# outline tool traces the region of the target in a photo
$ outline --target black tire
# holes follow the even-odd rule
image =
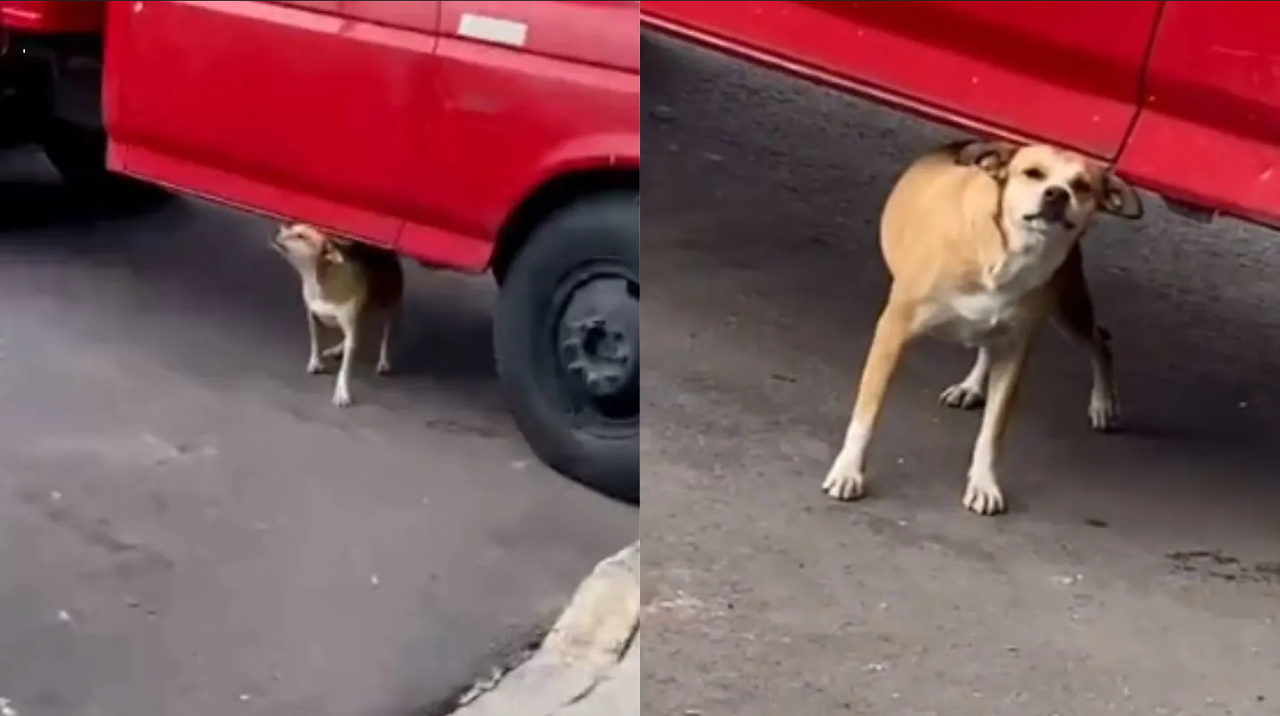
[[[640,503],[640,470],[639,470],[639,278],[640,278],[640,240],[638,191],[626,190],[588,196],[553,214],[534,230],[504,276],[494,316],[494,344],[500,387],[517,424],[535,453],[547,465],[571,478],[609,496],[632,504]],[[564,315],[588,316],[580,310],[590,302],[592,315],[608,316],[605,325],[586,319],[570,321]],[[573,361],[567,356],[588,354],[586,336],[593,336],[590,362]],[[588,397],[588,386],[610,391],[609,397]],[[588,366],[604,366],[587,380]],[[601,348],[600,336],[609,336],[609,348]],[[616,306],[596,315],[596,306]],[[565,335],[583,339],[567,345]]]
[[[65,181],[74,191],[109,200],[127,200],[132,203],[155,203],[169,195],[161,188],[109,171],[106,164],[107,142],[105,131],[79,126],[65,121],[49,120],[42,133],[41,145],[46,157]]]

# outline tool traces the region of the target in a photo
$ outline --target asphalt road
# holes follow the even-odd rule
[[[438,702],[526,644],[556,613],[592,564],[636,538],[636,511],[606,500],[540,467],[516,433],[495,390],[489,342],[490,280],[411,270],[410,311],[394,377],[376,378],[370,360],[358,365],[353,386],[358,404],[342,412],[329,406],[333,378],[306,375],[306,332],[295,276],[265,245],[272,225],[261,219],[195,201],[176,201],[152,213],[94,212],[68,198],[36,156],[8,153],[0,166],[0,602],[0,712],[7,716],[405,716]]]
[[[888,402],[869,462],[869,498],[851,505],[827,499],[819,486],[845,428],[853,388],[887,284],[874,236],[878,209],[895,177],[915,155],[954,134],[802,83],[667,42],[643,44],[645,335],[642,532],[646,604],[644,714],[724,716],[859,714],[986,716],[1130,714],[1280,714],[1280,397],[1280,238],[1227,219],[1207,228],[1173,216],[1151,195],[1142,224],[1105,220],[1087,240],[1087,267],[1102,320],[1113,332],[1126,433],[1092,434],[1087,418],[1088,359],[1051,331],[1039,343],[1001,467],[1011,514],[985,519],[962,511],[960,502],[977,416],[939,407],[937,393],[964,374],[972,357],[945,344],[922,342],[908,357]]]

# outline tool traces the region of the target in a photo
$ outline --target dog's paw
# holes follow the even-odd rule
[[[992,516],[1004,512],[1006,507],[1002,492],[996,482],[990,479],[976,479],[970,478],[966,486],[962,502],[963,506],[968,510],[982,516]]]
[[[332,404],[337,407],[343,408],[351,405],[353,401],[349,392],[343,390],[339,390],[334,393],[332,397]]]
[[[322,361],[318,358],[311,358],[306,365],[306,371],[310,374],[320,374],[325,372],[326,368]]]
[[[1120,428],[1120,414],[1119,407],[1116,401],[1110,397],[1094,396],[1090,401],[1088,413],[1091,426],[1095,431],[1104,432],[1111,432]]]
[[[839,470],[834,467],[822,483],[822,489],[829,497],[842,501],[851,501],[860,499],[864,494],[864,477],[861,472],[852,470]]]
[[[983,406],[985,402],[985,396],[981,390],[975,389],[963,383],[958,383],[947,388],[940,393],[938,402],[947,407],[964,410],[974,410]]]
[[[384,359],[379,361],[376,367],[376,373],[379,375],[386,375],[390,373],[392,369],[391,364],[389,360]]]

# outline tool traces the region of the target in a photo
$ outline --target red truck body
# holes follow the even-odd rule
[[[106,8],[103,2],[61,2],[49,0],[28,1],[24,0],[7,0],[0,3],[0,26],[10,30],[45,34],[64,33],[97,33],[101,31]]]
[[[614,0],[525,2],[453,1],[65,1],[0,3],[0,90],[22,126],[8,132],[40,144],[67,180],[132,177],[383,246],[428,265],[470,272],[492,271],[502,287],[495,313],[494,337],[499,377],[518,424],[538,454],[556,469],[624,499],[639,499],[639,3]]]
[[[1070,147],[1114,164],[1119,174],[1171,200],[1280,226],[1280,32],[1280,3],[1131,0],[1124,2],[1063,1],[1009,2],[951,0],[900,2],[647,1],[641,2],[642,22],[655,29],[849,91],[943,122],[985,134],[1046,141]]]
[[[140,13],[131,2],[108,2],[105,111],[113,169],[272,214],[299,218],[390,247],[430,264],[474,272],[488,269],[502,225],[522,202],[555,178],[593,169],[639,166],[638,100],[639,40],[630,3],[527,2],[485,13],[489,2],[360,2],[148,2]],[[460,17],[490,14],[550,31],[531,34],[519,51],[461,35]]]

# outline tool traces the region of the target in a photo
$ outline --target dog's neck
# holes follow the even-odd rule
[[[352,300],[358,300],[364,293],[365,280],[359,267],[350,261],[338,263],[322,260],[299,270],[304,294],[311,300],[318,300],[333,303],[342,304]]]
[[[984,278],[988,288],[1005,292],[1023,293],[1045,284],[1062,263],[1078,239],[1080,231],[1052,225],[1036,226],[1002,212],[1002,216],[994,219],[1003,244],[1003,252],[985,266]]]

